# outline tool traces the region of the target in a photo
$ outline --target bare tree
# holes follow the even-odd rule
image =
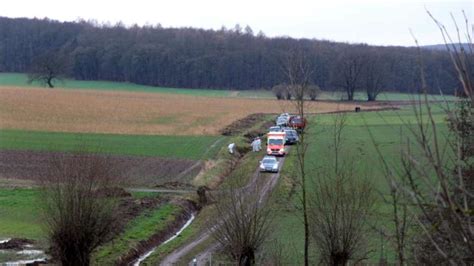
[[[89,265],[92,252],[102,244],[110,240],[118,230],[120,218],[116,199],[108,193],[103,193],[112,186],[117,185],[113,168],[106,157],[79,152],[72,154],[55,154],[50,157],[48,166],[41,179],[41,185],[43,192],[41,197],[44,208],[44,215],[43,219],[50,244],[53,257],[65,265]]]
[[[333,140],[330,147],[333,151],[334,164],[331,168],[325,165],[316,169],[309,206],[309,215],[311,223],[311,234],[320,257],[320,261],[327,265],[346,265],[352,259],[355,263],[366,258],[367,252],[367,233],[370,228],[367,223],[374,213],[374,205],[376,200],[372,184],[365,178],[361,178],[355,175],[354,162],[341,161],[341,156],[343,144],[343,133],[347,120],[347,113],[338,113],[333,116],[333,122],[331,131]]]
[[[309,86],[307,91],[307,95],[311,101],[315,101],[320,94],[321,93],[321,89],[316,85],[313,85]]]
[[[306,118],[305,109],[306,101],[305,96],[311,83],[312,67],[307,57],[302,49],[296,49],[289,52],[286,63],[284,67],[289,83],[289,87],[291,88],[295,97],[294,103],[298,114],[304,121]],[[307,199],[307,194],[306,167],[305,169],[306,155],[308,144],[305,135],[306,129],[303,129],[300,133],[299,141],[296,146],[297,168],[296,178],[296,183],[299,184],[302,190],[302,198],[301,198],[303,214],[304,234],[304,264],[309,266],[309,243],[310,239],[309,232],[309,225]]]
[[[339,113],[338,113],[333,116],[333,122],[332,131],[333,140],[332,147],[334,151],[334,170],[336,175],[337,175],[340,169],[340,154],[342,146],[343,140],[343,131],[346,125],[347,119],[347,114],[343,112]]]
[[[392,239],[395,239],[394,245],[399,265],[405,265],[407,261],[408,237],[409,230],[412,226],[412,214],[411,216],[408,209],[410,202],[399,188],[399,183],[402,182],[406,186],[405,178],[396,178],[404,175],[400,171],[397,172],[391,167],[376,143],[375,138],[369,128],[368,129],[370,137],[374,143],[374,146],[383,166],[383,170],[387,183],[390,187],[390,191],[388,199],[383,194],[382,197],[387,204],[391,205],[392,210],[391,214],[394,227],[393,233],[387,232],[382,228],[380,231],[382,235],[382,238],[387,236]],[[399,136],[403,136],[402,131]],[[381,257],[381,261],[385,258]],[[382,253],[383,255],[383,248]]]
[[[350,260],[356,263],[367,258],[367,237],[369,229],[368,222],[374,210],[375,196],[372,184],[365,179],[354,176],[355,170],[351,167],[339,170],[336,175],[329,171],[316,177],[310,204],[311,234],[314,240],[314,244],[319,252],[321,262],[326,265],[347,265]]]
[[[218,198],[216,205],[216,217],[218,217],[214,227],[211,229],[212,235],[220,244],[223,248],[225,252],[238,262],[238,265],[255,265],[256,254],[270,234],[271,222],[271,210],[265,207],[266,201],[262,191],[260,188],[253,186],[249,188],[242,188],[235,184],[232,184],[225,194]]]
[[[378,94],[382,91],[385,84],[386,76],[388,71],[385,66],[385,64],[381,57],[379,56],[375,50],[372,50],[367,53],[366,57],[365,57],[367,61],[364,65],[363,72],[363,77],[366,89],[367,97],[368,101],[375,101]]]
[[[55,81],[62,79],[62,75],[66,72],[66,63],[64,58],[60,55],[53,53],[46,53],[35,58],[32,63],[32,67],[28,76],[28,83],[38,82],[42,85],[50,88],[54,88]]]
[[[474,197],[473,165],[474,155],[473,143],[474,135],[473,96],[473,73],[468,62],[472,56],[472,44],[468,24],[466,19],[466,35],[469,42],[470,51],[460,50],[454,45],[448,44],[453,42],[445,27],[428,12],[440,29],[444,38],[466,98],[458,103],[453,109],[453,104],[447,103],[445,109],[448,119],[451,135],[443,134],[434,118],[433,103],[429,102],[422,58],[420,52],[420,74],[423,94],[413,109],[416,120],[415,124],[405,123],[403,128],[407,130],[406,140],[402,145],[400,161],[402,172],[397,172],[393,166],[388,170],[394,177],[391,183],[391,187],[411,202],[407,209],[421,232],[414,237],[414,258],[416,263],[427,264],[441,264],[462,265],[471,264],[474,260],[474,225],[473,221]],[[453,16],[459,40],[460,36],[459,29]],[[384,154],[379,154],[382,159]]]
[[[277,84],[279,85],[275,85],[272,89],[272,91],[277,99],[277,100],[281,100],[285,98],[285,91],[287,90],[286,87],[288,87],[284,84]]]
[[[360,87],[361,79],[361,74],[364,67],[365,60],[362,53],[359,50],[361,49],[353,47],[345,50],[341,54],[336,65],[337,69],[335,71],[337,77],[336,82],[338,86],[343,88],[347,95],[347,100],[351,101],[354,100],[355,91]]]

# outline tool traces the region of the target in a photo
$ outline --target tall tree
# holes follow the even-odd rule
[[[368,101],[375,101],[376,98],[383,89],[386,83],[386,77],[388,74],[387,72],[389,71],[386,66],[387,64],[380,56],[377,51],[369,51],[365,56],[366,62],[362,71],[362,75],[363,83],[365,86]]]
[[[307,95],[312,80],[311,80],[313,69],[309,59],[299,45],[296,49],[289,51],[284,69],[288,80],[289,87],[295,99],[294,104],[298,114],[303,121],[306,120],[306,115],[305,111],[306,101],[305,95]],[[308,143],[305,137],[305,128],[303,128],[300,133],[298,142],[296,146],[297,165],[296,169],[296,182],[300,185],[302,192],[302,198],[301,198],[303,214],[304,240],[304,265],[309,265],[309,248],[310,240],[309,223],[307,189],[306,156],[308,145]]]
[[[361,53],[360,48],[347,47],[342,53],[339,57],[333,73],[336,77],[336,85],[343,88],[347,96],[347,100],[353,101],[356,90],[360,87],[361,83],[361,74],[365,63],[365,59],[362,52]]]
[[[118,232],[120,225],[120,214],[118,210],[118,203],[115,198],[103,195],[106,190],[113,186],[118,186],[115,169],[107,157],[89,153],[76,152],[72,154],[53,154],[48,159],[48,165],[45,170],[40,181],[42,189],[41,197],[44,215],[43,220],[49,240],[53,257],[63,265],[84,266],[90,265],[90,256],[99,246],[108,241]]]

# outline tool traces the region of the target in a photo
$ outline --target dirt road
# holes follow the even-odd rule
[[[186,263],[180,262],[181,258],[186,255],[199,245],[209,239],[210,235],[209,230],[204,230],[197,238],[176,250],[163,259],[160,265],[166,266],[169,265],[175,265],[179,263],[184,265]],[[270,191],[275,187],[280,176],[280,171],[285,161],[285,157],[280,159],[279,172],[272,174],[267,178],[265,183],[261,188],[262,191],[260,201],[264,200],[268,196]],[[208,260],[210,256],[218,247],[217,243],[213,243],[203,251],[196,255],[197,265],[205,265]],[[248,189],[256,186],[259,176],[259,169],[257,168],[249,182],[243,189]],[[189,262],[190,265],[193,265],[193,262]]]

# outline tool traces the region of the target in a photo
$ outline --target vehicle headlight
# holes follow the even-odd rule
[[[277,169],[278,167],[278,165],[273,165],[273,169]]]

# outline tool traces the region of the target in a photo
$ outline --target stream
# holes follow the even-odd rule
[[[193,213],[186,223],[172,236],[165,241],[144,254],[145,255],[140,256],[137,261],[132,265],[137,266],[139,266],[141,262],[142,262],[150,256],[159,246],[167,243],[171,241],[180,235],[183,231],[185,229],[192,223],[195,218],[195,214]]]

